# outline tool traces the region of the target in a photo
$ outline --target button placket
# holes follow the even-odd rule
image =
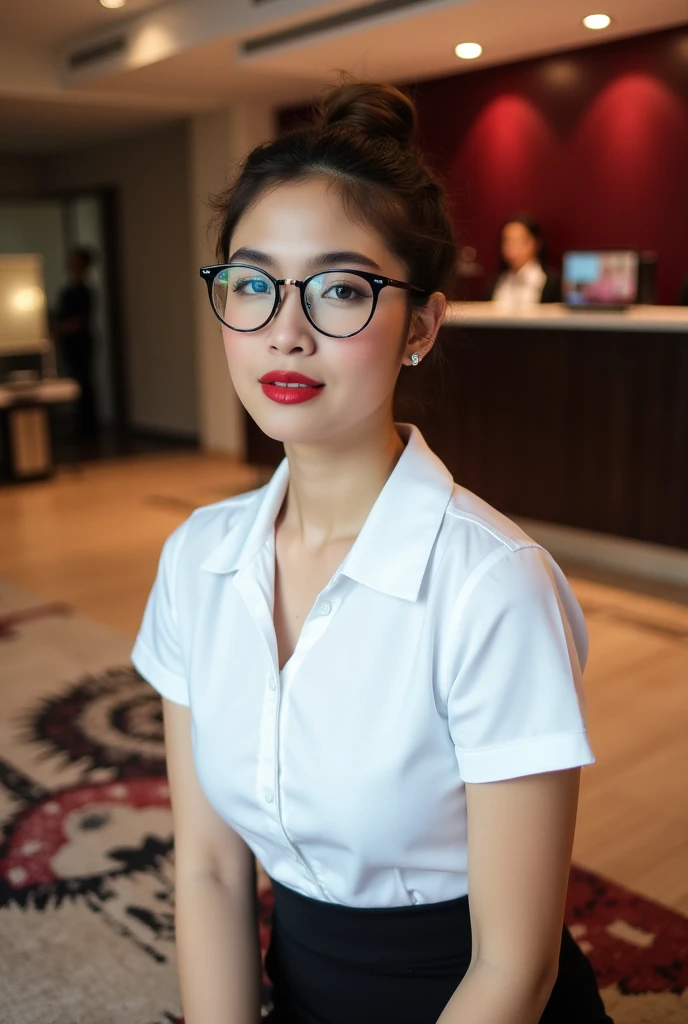
[[[304,875],[304,880],[315,898],[331,899],[317,872],[311,865],[289,834],[283,819],[282,793],[280,778],[282,764],[281,749],[281,707],[284,697],[289,694],[292,680],[296,674],[303,655],[312,645],[310,642],[296,661],[292,655],[285,672],[280,673],[280,687],[275,704],[275,746],[274,750],[275,786],[274,802],[272,809],[274,816],[275,834],[279,833],[281,839],[287,846],[295,864],[300,867]]]
[[[322,591],[304,623],[293,653],[284,671],[280,674],[283,692],[288,690],[293,679],[299,671],[304,660],[308,654],[321,639],[330,625],[337,606],[333,601],[323,599],[324,595],[328,593],[337,582],[337,577]]]
[[[276,837],[280,836],[290,849],[294,862],[302,868],[308,885],[316,898],[331,899],[318,871],[312,867],[289,835],[283,821],[282,798],[279,780],[281,765],[280,744],[281,706],[284,695],[289,693],[291,682],[297,673],[306,654],[321,637],[329,626],[328,618],[336,607],[326,596],[338,582],[341,573],[337,572],[328,585],[320,594],[311,614],[304,624],[296,649],[285,670],[277,678],[274,668],[267,678],[268,689],[275,694],[275,698],[266,699],[263,718],[263,731],[261,747],[261,764],[259,772],[259,791],[264,809],[271,819],[270,830]],[[270,737],[274,744],[269,756]],[[269,780],[273,785],[266,785]]]
[[[266,686],[264,693],[260,730],[260,737],[256,783],[256,794],[259,804],[272,823],[278,823],[277,760],[277,753],[275,739],[278,723],[280,697],[275,666],[271,659],[271,664],[265,676]]]

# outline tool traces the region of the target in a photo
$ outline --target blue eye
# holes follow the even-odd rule
[[[266,295],[270,293],[271,289],[271,284],[267,279],[260,277],[255,277],[251,278],[243,278],[232,280],[232,291],[238,294],[238,292],[250,295]]]

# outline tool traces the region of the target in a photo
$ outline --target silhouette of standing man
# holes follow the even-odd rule
[[[78,247],[71,250],[67,266],[70,282],[60,292],[53,322],[53,331],[64,368],[67,374],[79,383],[81,391],[78,408],[80,432],[82,436],[91,436],[96,433],[98,425],[95,404],[95,389],[93,379],[94,340],[91,325],[91,319],[94,303],[93,293],[86,280],[88,268],[92,265],[94,256],[90,248]]]

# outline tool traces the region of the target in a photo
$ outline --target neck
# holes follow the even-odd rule
[[[287,496],[276,523],[309,548],[317,549],[331,543],[356,537],[404,449],[404,443],[397,432],[391,415],[388,411],[384,418],[377,421],[367,420],[346,434],[317,444],[285,444],[290,474]]]
[[[520,266],[513,268],[512,272],[517,273],[527,267],[531,265],[540,265],[536,258],[532,257],[524,262]]]

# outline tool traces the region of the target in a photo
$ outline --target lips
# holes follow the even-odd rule
[[[273,401],[283,404],[295,404],[307,401],[317,396],[324,389],[325,385],[297,372],[276,370],[265,373],[260,380],[264,394]]]
[[[259,379],[262,384],[279,384],[288,386],[291,385],[296,386],[301,385],[313,387],[320,387],[325,386],[308,377],[296,372],[290,371],[281,371],[277,370],[266,373]]]

